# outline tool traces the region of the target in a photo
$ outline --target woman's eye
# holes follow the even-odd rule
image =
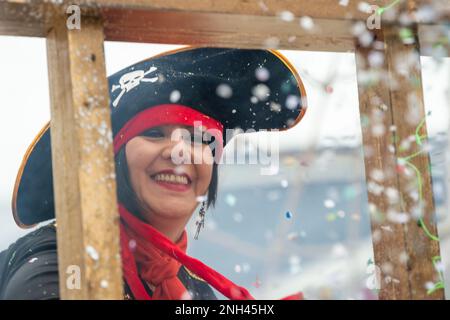
[[[205,136],[201,135],[191,135],[191,142],[197,144],[203,144],[208,145],[210,143]]]
[[[161,129],[153,128],[148,130],[143,133],[143,136],[153,138],[160,138],[164,137],[164,133]]]

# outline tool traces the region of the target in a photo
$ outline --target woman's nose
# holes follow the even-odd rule
[[[166,160],[171,160],[175,164],[185,164],[191,160],[191,155],[190,144],[186,142],[186,140],[182,138],[168,138],[163,150],[162,151],[162,158]]]

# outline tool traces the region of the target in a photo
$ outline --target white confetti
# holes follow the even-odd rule
[[[405,213],[390,211],[387,215],[388,220],[393,221],[391,222],[402,224],[407,223],[410,219],[410,218],[409,214]]]
[[[264,40],[264,47],[268,49],[275,49],[279,47],[280,39],[276,37],[269,37]]]
[[[255,76],[259,81],[263,82],[267,81],[270,77],[270,73],[268,69],[264,67],[260,67],[255,70]]]
[[[332,255],[336,258],[340,258],[347,257],[348,255],[348,251],[346,247],[342,244],[338,243],[338,244],[333,245],[332,250]]]
[[[362,2],[362,1],[358,3],[358,10],[364,13],[371,13],[372,11],[371,5],[366,2]]]
[[[284,21],[289,22],[293,21],[295,19],[295,15],[292,12],[288,11],[281,11],[279,15],[280,19]]]
[[[170,98],[169,98],[172,103],[175,103],[179,101],[181,97],[181,95],[180,91],[176,90],[173,90],[170,95]]]
[[[252,94],[260,101],[266,101],[270,94],[270,90],[268,86],[264,84],[259,84],[252,88]]]
[[[300,100],[298,96],[294,95],[289,95],[286,99],[286,104],[285,102],[286,107],[290,110],[293,110],[297,108],[300,102]]]
[[[227,194],[225,198],[225,202],[230,206],[233,207],[236,203],[236,198],[235,196],[231,194]]]
[[[196,201],[200,203],[207,200],[207,195],[204,195],[196,197]]]
[[[185,293],[184,291],[180,298],[180,300],[192,300],[192,293],[190,291],[186,290]]]
[[[305,29],[306,30],[310,30],[314,28],[314,22],[312,18],[307,16],[305,16],[300,18],[300,23],[301,27]]]
[[[287,188],[289,184],[287,180],[286,179],[282,179],[280,183],[283,188]]]
[[[216,89],[216,94],[220,97],[227,99],[232,97],[233,91],[231,87],[227,84],[220,84]]]
[[[95,261],[98,261],[99,259],[99,255],[95,248],[91,247],[93,246],[88,245],[86,248],[86,252],[89,256],[89,257]]]
[[[377,68],[382,66],[384,62],[384,55],[382,52],[376,51],[371,51],[368,56],[369,63],[371,67]]]
[[[136,241],[133,239],[132,238],[129,242],[129,244],[128,244],[130,249],[133,251],[136,247],[137,245]]]
[[[384,172],[382,170],[378,169],[373,169],[370,173],[370,177],[375,180],[375,181],[380,182],[384,181]]]
[[[326,199],[324,202],[324,206],[329,209],[332,208],[336,207],[335,206],[335,202],[331,199]]]
[[[271,111],[276,112],[277,112],[277,113],[281,111],[281,105],[272,101],[270,103],[270,107]]]

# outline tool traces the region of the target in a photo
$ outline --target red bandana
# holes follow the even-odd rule
[[[116,154],[124,144],[126,144],[129,140],[150,128],[161,125],[176,124],[181,124],[193,126],[198,122],[203,127],[202,131],[207,130],[214,136],[217,143],[216,148],[216,154],[219,158],[223,150],[223,125],[218,121],[196,110],[183,105],[171,104],[163,104],[146,109],[142,111],[129,120],[114,137],[114,153]]]
[[[246,289],[235,284],[227,278],[198,260],[189,256],[185,253],[186,247],[186,231],[184,231],[182,239],[176,244],[169,239],[152,226],[141,221],[129,212],[123,205],[119,204],[119,211],[122,219],[121,228],[121,242],[124,276],[135,298],[144,300],[155,299],[181,299],[186,290],[178,279],[174,279],[173,275],[179,268],[181,264],[198,276],[207,282],[226,297],[232,300],[255,300]],[[156,272],[156,277],[161,281],[155,290],[154,297],[150,297],[147,293],[139,277],[137,265],[142,265],[144,270],[148,271],[150,274],[140,274],[145,280],[152,272]],[[304,298],[301,293],[299,293],[283,298],[283,300],[296,300]],[[159,265],[154,269],[146,264],[153,262],[163,256],[164,261],[157,263]],[[167,266],[171,271],[158,276],[157,272],[162,272],[162,266],[167,263]],[[136,246],[138,253],[133,254],[130,248],[135,246],[132,240],[136,240]],[[133,237],[128,236],[131,229],[133,232]],[[152,277],[147,280],[155,282]]]
[[[125,278],[133,293],[136,299],[143,300],[153,299],[154,300],[172,300],[189,299],[190,296],[177,275],[182,264],[154,246],[149,235],[153,232],[151,226],[142,222],[137,218],[130,214],[121,205],[120,212],[123,221],[120,226],[122,255],[123,267]],[[187,246],[187,233],[184,231],[179,241],[173,244],[182,252],[186,252]],[[141,279],[154,286],[153,294],[151,298],[150,297],[142,284]]]

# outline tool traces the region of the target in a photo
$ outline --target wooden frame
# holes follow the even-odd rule
[[[57,216],[61,297],[65,299],[123,299],[120,262],[118,220],[116,201],[112,143],[111,138],[91,149],[86,149],[92,142],[106,137],[95,130],[100,124],[110,133],[109,98],[104,63],[103,40],[182,44],[250,48],[261,48],[274,45],[265,41],[269,36],[278,40],[277,49],[343,52],[356,52],[361,117],[370,121],[362,122],[367,182],[372,183],[370,172],[381,169],[387,176],[378,184],[397,191],[399,201],[394,203],[377,194],[369,193],[369,201],[372,205],[372,225],[376,266],[381,268],[381,299],[444,299],[443,289],[428,295],[424,283],[438,280],[433,260],[439,253],[439,242],[432,238],[437,235],[435,222],[428,154],[424,152],[409,158],[417,149],[404,150],[401,144],[418,128],[418,136],[423,138],[427,126],[420,122],[424,115],[419,56],[420,46],[428,47],[437,41],[432,31],[441,28],[440,23],[450,16],[445,0],[433,1],[434,5],[441,6],[440,15],[433,23],[418,21],[412,27],[415,43],[405,45],[398,39],[399,21],[383,17],[381,30],[374,30],[373,35],[381,45],[376,49],[385,56],[384,64],[376,68],[376,73],[387,78],[374,84],[364,82],[368,71],[372,71],[368,55],[372,48],[360,47],[352,32],[352,27],[356,21],[365,22],[369,14],[358,9],[357,2],[351,1],[347,7],[339,5],[338,1],[276,0],[255,1],[247,0],[213,1],[189,0],[84,0],[55,4],[42,0],[28,2],[17,0],[0,0],[0,35],[46,37],[50,80],[55,199]],[[65,25],[65,8],[72,3],[80,4],[82,11],[81,30],[68,30]],[[410,212],[422,205],[424,214],[419,226],[413,218],[404,224],[393,223],[388,218],[390,212]],[[81,266],[82,284],[80,290],[67,290],[66,285],[66,270],[71,265]],[[402,165],[417,169],[422,174],[423,187],[419,188],[420,198],[410,196],[414,190],[414,184],[399,169]],[[316,26],[311,30],[300,28],[297,21],[283,21],[277,16],[287,8],[295,17],[310,16]],[[411,57],[417,83],[413,86],[396,67],[396,60]],[[396,10],[413,14],[419,6],[431,1],[401,1]],[[373,135],[373,127],[381,122],[386,127],[395,129],[380,135]],[[415,112],[418,117],[408,123],[404,121],[404,112]],[[407,96],[414,96],[416,103],[412,111]],[[379,6],[392,3],[387,1],[376,1]],[[444,49],[449,52],[449,43],[441,43]],[[387,226],[393,233],[383,232]],[[97,85],[92,85],[94,77]]]

